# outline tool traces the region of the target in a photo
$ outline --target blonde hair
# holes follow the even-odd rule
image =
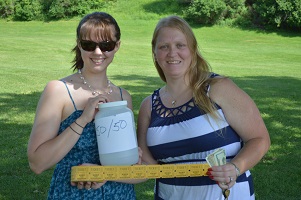
[[[195,103],[201,111],[209,114],[215,119],[219,118],[218,114],[215,111],[217,110],[216,105],[212,102],[207,94],[208,88],[210,83],[217,81],[217,79],[211,78],[211,68],[208,62],[204,59],[200,53],[196,38],[191,28],[187,22],[183,19],[177,16],[168,16],[170,17],[163,18],[159,21],[154,31],[152,41],[152,51],[153,61],[156,68],[161,79],[166,83],[166,78],[163,71],[158,63],[155,58],[155,50],[158,36],[161,29],[165,27],[174,28],[179,30],[185,35],[190,51],[192,55],[192,61],[187,72],[189,76],[189,82],[190,86],[193,91],[194,101]]]

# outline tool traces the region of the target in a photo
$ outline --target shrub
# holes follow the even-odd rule
[[[301,0],[293,0],[289,1],[285,0],[255,0],[252,6],[253,10],[253,21],[258,24],[271,27],[278,27],[301,28]]]
[[[240,16],[244,13],[246,12],[245,0],[225,0],[226,8],[226,12],[224,18],[227,18],[234,19]]]
[[[197,23],[208,24],[212,24],[216,23],[221,20],[226,20],[228,19],[233,20],[239,18],[247,12],[247,9],[245,5],[245,0],[194,0],[196,1],[191,1],[190,5],[184,10],[184,16],[188,19],[193,21]]]
[[[56,0],[52,1],[48,0],[42,0],[45,2],[43,4],[44,6],[43,10],[45,10],[47,14],[47,18],[51,19],[55,19],[68,18],[76,16],[81,16],[89,12],[94,9],[98,9],[102,7],[104,3],[103,0]]]
[[[222,14],[224,13],[226,9],[226,5],[224,1],[220,0],[194,0],[184,11],[184,16],[188,19],[193,21],[197,23],[206,24],[213,24],[215,23],[222,18]]]
[[[11,18],[13,16],[14,12],[14,1],[12,0],[0,0],[0,17],[3,18]]]
[[[23,21],[27,21],[36,20],[41,18],[41,5],[39,1],[37,0],[19,0],[15,2],[14,13],[14,19],[16,20]]]
[[[105,2],[107,2],[110,0],[0,0],[0,16],[3,18],[12,18],[13,20],[24,21],[47,19],[47,20],[56,19],[68,18],[76,16],[81,16],[93,10],[99,9],[104,6]]]

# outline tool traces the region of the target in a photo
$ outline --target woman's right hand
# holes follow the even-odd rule
[[[78,119],[79,123],[80,121],[82,125],[90,122],[94,119],[96,114],[98,111],[98,104],[110,102],[108,95],[102,94],[99,95],[94,97],[89,98],[87,103],[82,114]]]

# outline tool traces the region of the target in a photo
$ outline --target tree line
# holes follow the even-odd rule
[[[188,20],[196,24],[209,25],[224,23],[228,24],[248,27],[253,26],[265,28],[279,29],[301,30],[301,0],[176,0],[170,0],[172,3],[176,3],[181,8],[183,17]],[[94,10],[100,10],[105,7],[118,3],[118,0],[0,0],[0,17],[8,20],[19,21],[46,20],[45,21],[57,20],[69,18],[77,16],[82,16]]]

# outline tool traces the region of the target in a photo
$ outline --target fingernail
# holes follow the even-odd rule
[[[208,168],[208,171],[213,171],[212,168]]]
[[[214,177],[210,175],[209,177],[212,181],[214,178]]]
[[[211,174],[211,172],[209,170],[206,174],[210,176]]]

